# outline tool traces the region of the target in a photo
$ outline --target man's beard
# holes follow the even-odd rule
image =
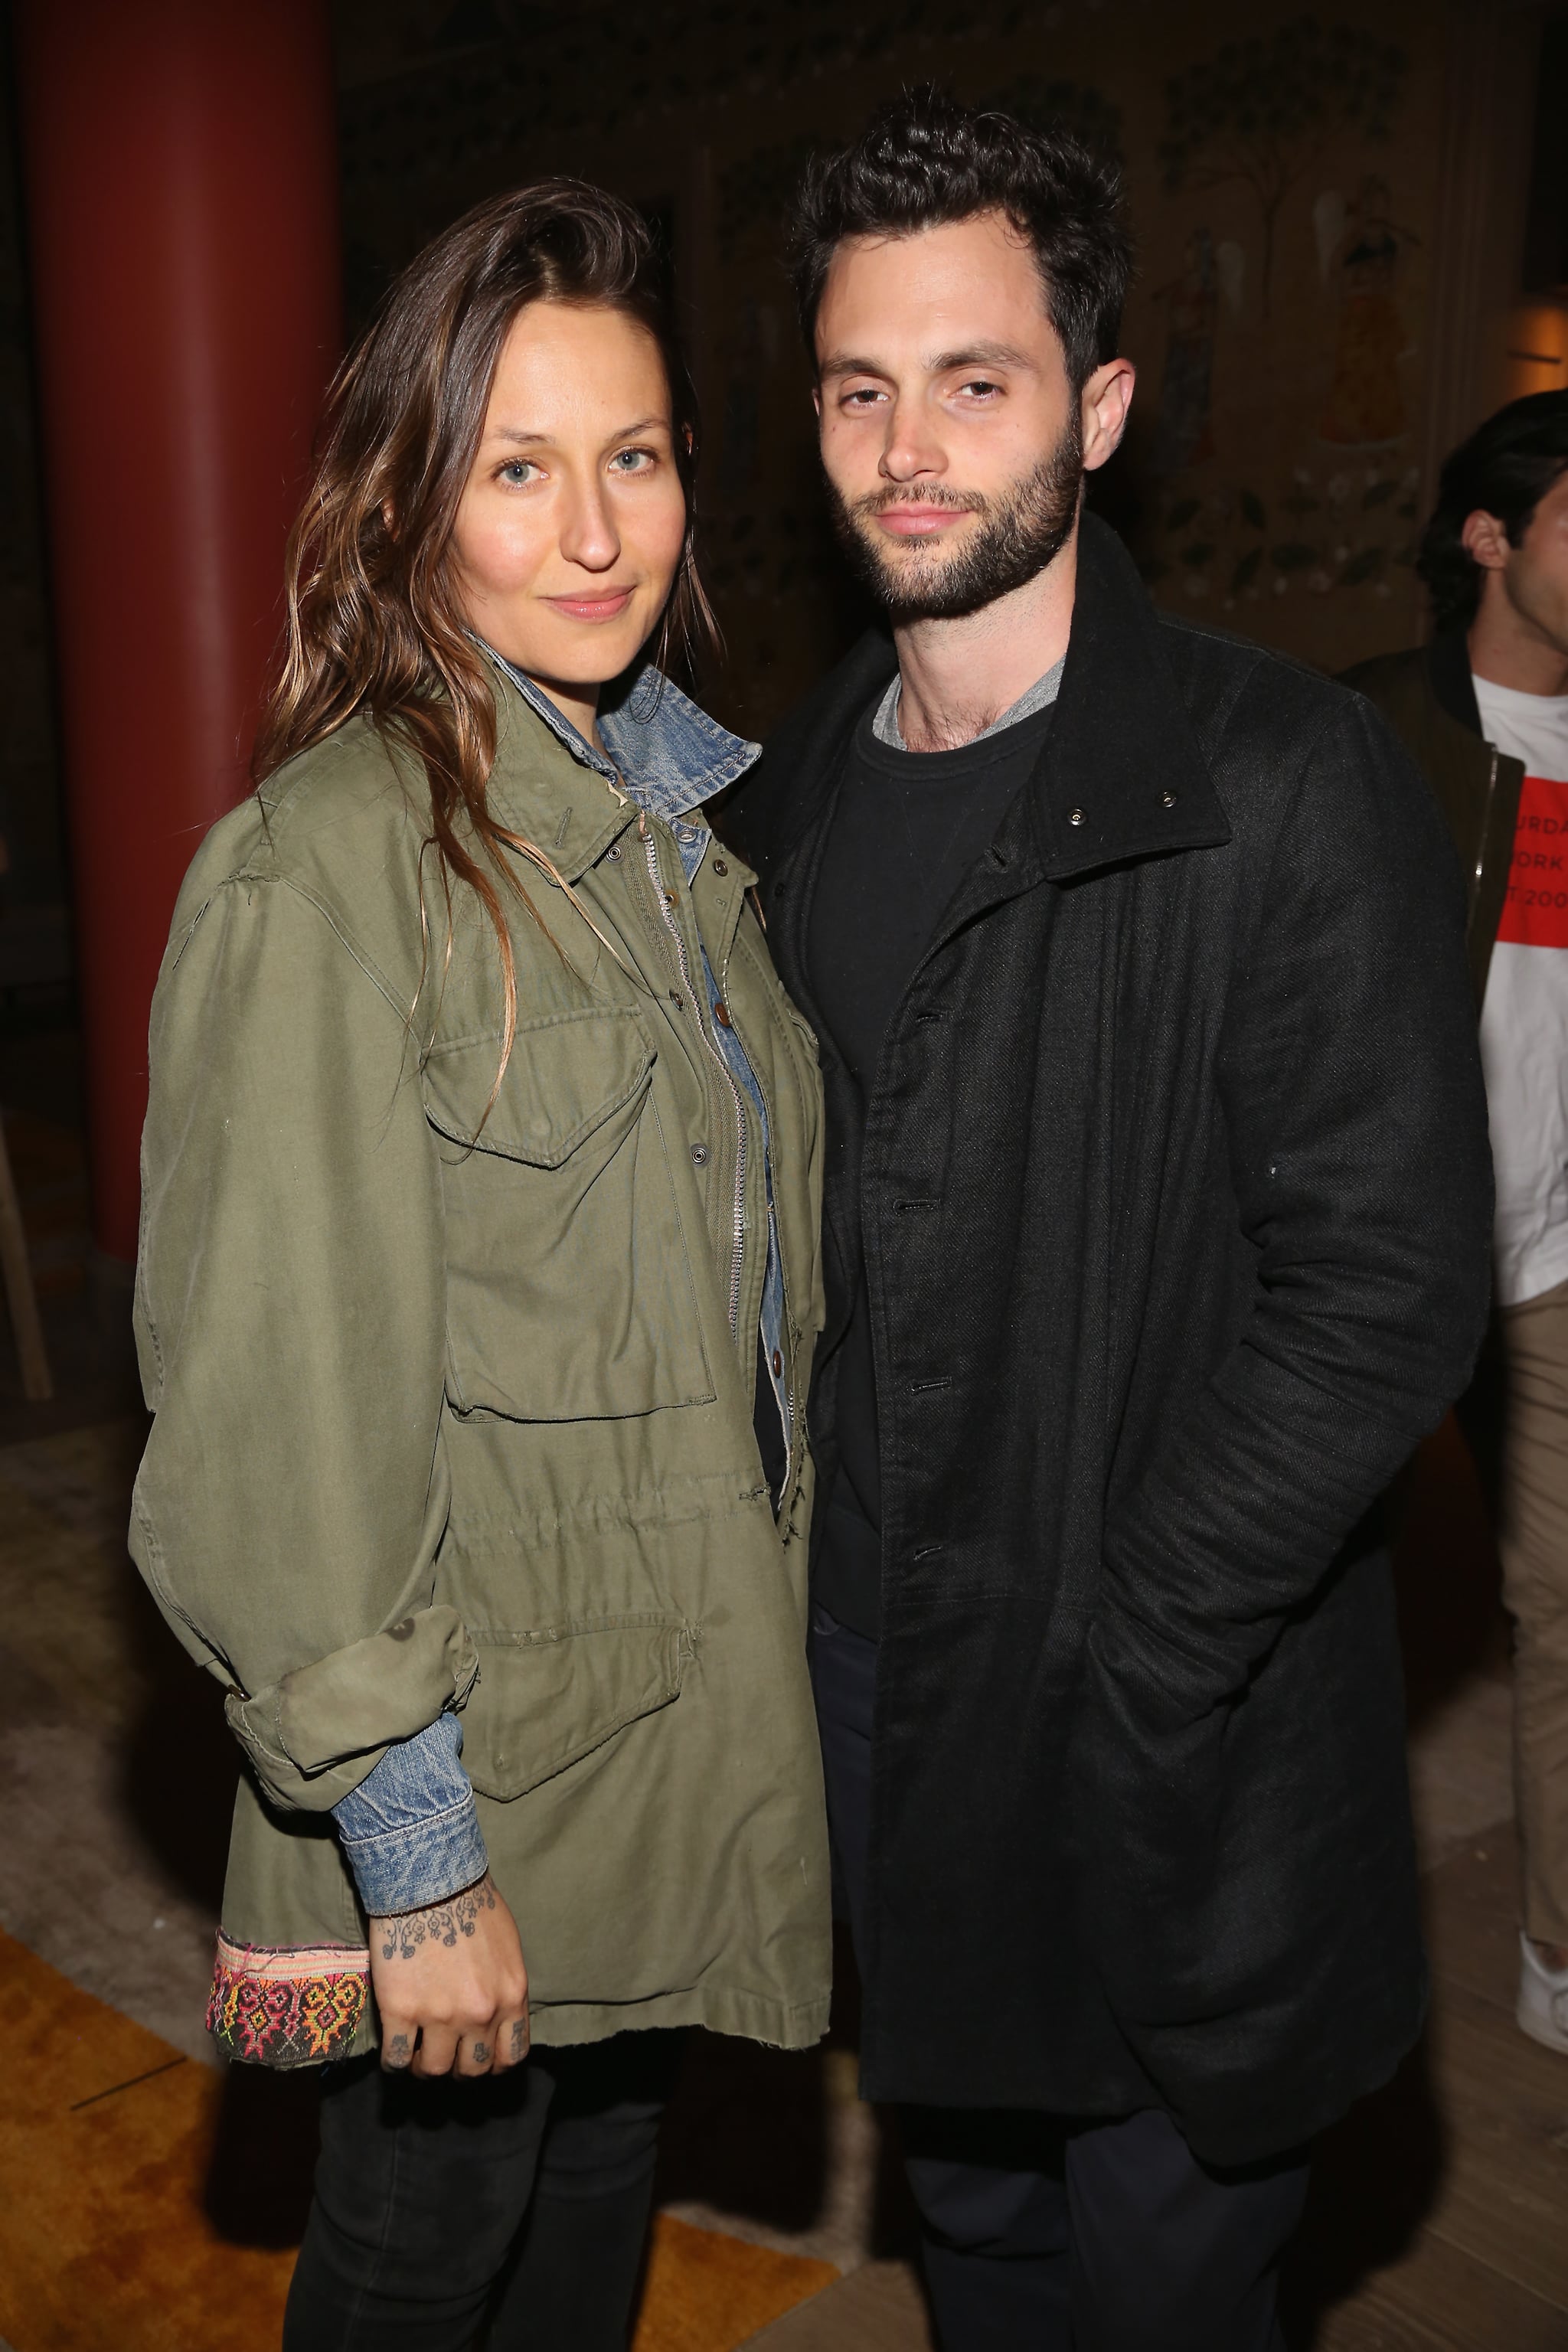
[[[1083,473],[1081,432],[1075,409],[1056,447],[1026,476],[995,497],[957,492],[941,484],[889,485],[850,504],[827,482],[834,528],[846,555],[864,587],[883,605],[894,624],[964,617],[1022,586],[1045,568],[1064,547],[1076,523]],[[979,518],[963,547],[946,555],[938,547],[902,542],[913,551],[894,560],[874,521],[880,510],[914,501]]]

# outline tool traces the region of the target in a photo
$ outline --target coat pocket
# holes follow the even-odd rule
[[[640,1613],[567,1623],[504,1639],[479,1637],[480,1673],[464,1711],[464,1763],[476,1790],[493,1799],[517,1798],[603,1746],[628,1725],[668,1706],[679,1696],[685,1668],[695,1646],[694,1630],[687,1620],[664,1614]]]
[[[596,1008],[521,1027],[498,1089],[499,1039],[490,1035],[437,1049],[424,1069],[426,1117],[442,1139],[447,1272],[448,1383],[457,1407],[535,1421],[616,1418],[711,1400],[714,1391],[702,1344],[691,1271],[653,1090],[654,1052],[632,1010]]]

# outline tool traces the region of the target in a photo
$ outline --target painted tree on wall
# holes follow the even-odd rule
[[[1167,191],[1206,191],[1235,181],[1247,185],[1257,200],[1262,220],[1261,299],[1268,317],[1278,224],[1284,199],[1336,140],[1351,134],[1372,142],[1387,137],[1409,66],[1405,53],[1375,34],[1340,22],[1328,26],[1306,15],[1268,35],[1232,43],[1166,81],[1166,131],[1159,148]]]

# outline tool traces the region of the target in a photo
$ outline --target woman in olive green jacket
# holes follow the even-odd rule
[[[711,840],[700,807],[754,758],[644,661],[706,615],[691,555],[692,406],[641,221],[597,190],[554,182],[481,207],[413,263],[334,388],[323,458],[291,552],[289,656],[261,733],[258,793],[212,830],[187,877],[153,1006],[137,1328],[153,1425],[134,1501],[133,1552],[175,1633],[221,1683],[244,1755],[210,2022],[229,2054],[279,2065],[331,2062],[317,2197],[289,2305],[290,2348],[471,2343],[597,2352],[624,2342],[675,2034],[692,2022],[793,2048],[822,2032],[829,1994],[825,1827],[803,1637],[810,1472],[801,1408],[819,1326],[820,1098],[813,1043],[774,978],[740,863]]]

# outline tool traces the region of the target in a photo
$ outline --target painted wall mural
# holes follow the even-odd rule
[[[731,653],[714,698],[734,722],[763,729],[841,648],[860,617],[832,547],[820,503],[805,369],[781,262],[780,217],[805,155],[851,134],[878,99],[927,75],[1034,121],[1059,117],[1124,161],[1141,263],[1123,339],[1142,374],[1128,446],[1095,488],[1161,600],[1332,668],[1418,635],[1423,614],[1412,565],[1426,491],[1418,468],[1445,52],[1444,16],[1423,0],[1365,0],[1353,13],[1261,0],[1067,0],[1041,7],[983,0],[795,0],[787,10],[710,0],[628,19],[590,4],[567,23],[527,0],[343,0],[345,193],[354,299],[362,309],[416,244],[482,194],[547,170],[580,170],[672,221],[681,292],[692,307],[706,420],[706,564]]]

